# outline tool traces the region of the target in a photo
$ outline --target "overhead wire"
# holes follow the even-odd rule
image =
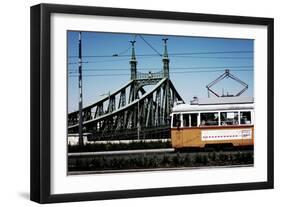
[[[217,54],[231,54],[248,53],[253,53],[253,51],[245,50],[247,51],[243,51],[239,50],[241,51],[218,51],[200,52],[192,52],[174,53],[169,53],[169,56],[176,56],[193,55],[200,55]],[[121,55],[117,56],[107,55],[84,55],[83,58],[104,58],[109,57],[107,58],[122,57],[129,57],[132,55]],[[152,46],[157,54],[137,54],[138,57],[147,56],[163,56]],[[68,58],[75,58],[79,56],[77,56],[68,56]],[[126,50],[128,50],[127,48]]]
[[[247,50],[243,51],[220,51],[198,52],[172,53],[168,55],[177,58],[188,58],[211,59],[251,59],[254,57],[228,56],[196,56],[199,55],[228,54],[250,53],[254,52]],[[186,70],[203,69],[208,69],[231,68],[251,68],[254,66],[216,66],[208,67],[205,66],[201,67],[187,67],[169,68],[172,69]],[[134,35],[134,42],[138,36],[157,54],[139,54],[137,58],[149,58],[153,57],[158,56],[162,57],[162,55],[141,35]],[[123,57],[129,57],[132,55],[124,55],[132,48],[132,44],[128,48],[118,53],[111,55],[99,55],[83,56],[83,58],[89,58],[96,57],[94,58]],[[86,72],[95,71],[114,71],[129,70],[124,68],[98,69],[89,68],[82,70]],[[214,72],[225,71],[223,70],[198,70],[194,71],[173,71],[169,73],[195,73],[210,72]],[[82,77],[99,76],[115,76],[130,75],[128,74],[86,74]],[[87,61],[82,63],[94,63],[105,62],[126,61],[129,59],[125,59],[109,60]],[[69,70],[70,77],[76,77],[74,69]],[[231,71],[251,71],[253,70],[241,69],[235,69]],[[142,69],[157,70],[156,68],[144,68]],[[78,64],[74,62],[70,62],[69,65]],[[73,58],[78,56],[68,56],[69,58]]]
[[[174,56],[174,58],[191,58],[206,59],[251,59],[254,57],[237,57],[225,56],[227,57],[219,56],[215,57],[209,56],[189,56],[185,55],[187,56]]]
[[[144,39],[142,35],[138,35],[147,45],[161,57],[163,55],[159,53],[148,41]]]
[[[244,65],[240,66],[206,66],[188,67],[171,67],[170,70],[185,70],[202,69],[211,69],[228,68],[251,68],[254,66],[252,65]],[[110,71],[127,71],[130,69],[126,68],[106,68],[102,69],[96,68],[97,69],[91,68],[86,68],[88,69],[83,69],[83,71],[105,71],[103,72]],[[151,68],[147,67],[149,68],[138,68],[138,70],[152,70],[150,71],[157,70],[162,70],[162,68]],[[72,71],[78,69],[69,69]]]
[[[128,48],[125,50],[121,52],[113,54],[112,56],[114,57],[118,57],[121,56],[129,51],[132,47],[131,43]],[[134,35],[133,41],[135,41],[137,36],[138,35]]]
[[[197,70],[195,71],[185,71],[169,72],[172,74],[177,74],[194,73],[204,73],[221,72],[226,70]],[[87,74],[82,76],[85,77],[92,77],[109,76],[124,76],[126,75],[127,76],[131,74],[125,73],[127,74],[123,73],[125,74]],[[238,71],[236,72],[241,71],[239,72],[254,71],[251,69],[245,69],[241,70],[243,69],[238,70],[240,69],[235,69],[230,71]],[[79,75],[70,75],[67,77],[76,77]]]

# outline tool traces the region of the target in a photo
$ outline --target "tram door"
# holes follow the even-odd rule
[[[182,145],[186,147],[194,145],[194,144],[198,138],[198,134],[196,129],[198,126],[198,113],[185,113],[183,114],[182,115],[182,130],[183,130],[181,134],[182,138]]]
[[[178,146],[178,147],[182,146],[182,130],[183,130],[181,126],[182,126],[181,119],[181,114],[174,114],[173,117],[173,128],[176,130],[173,130],[172,138],[173,144],[174,146]]]

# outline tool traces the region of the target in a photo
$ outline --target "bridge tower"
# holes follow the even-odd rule
[[[163,60],[163,69],[164,77],[170,78],[169,77],[169,60],[167,46],[167,42],[168,38],[161,39],[164,41],[164,52],[162,62]]]
[[[130,41],[130,42],[132,45],[132,53],[130,62],[131,70],[131,80],[135,80],[137,77],[137,61],[135,55],[135,46],[134,46],[136,41]]]

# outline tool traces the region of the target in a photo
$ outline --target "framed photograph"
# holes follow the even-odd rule
[[[130,9],[44,4],[31,6],[31,200],[42,203],[128,198],[261,189],[273,189],[273,128],[274,124],[273,99],[273,19],[269,18],[233,16]]]

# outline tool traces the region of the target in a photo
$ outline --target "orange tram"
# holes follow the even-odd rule
[[[253,147],[254,143],[254,102],[252,97],[219,97],[217,98],[209,98],[200,100],[196,98],[188,104],[178,104],[173,108],[171,116],[171,135],[172,147],[176,149],[187,148],[202,148],[216,146],[247,147]]]

